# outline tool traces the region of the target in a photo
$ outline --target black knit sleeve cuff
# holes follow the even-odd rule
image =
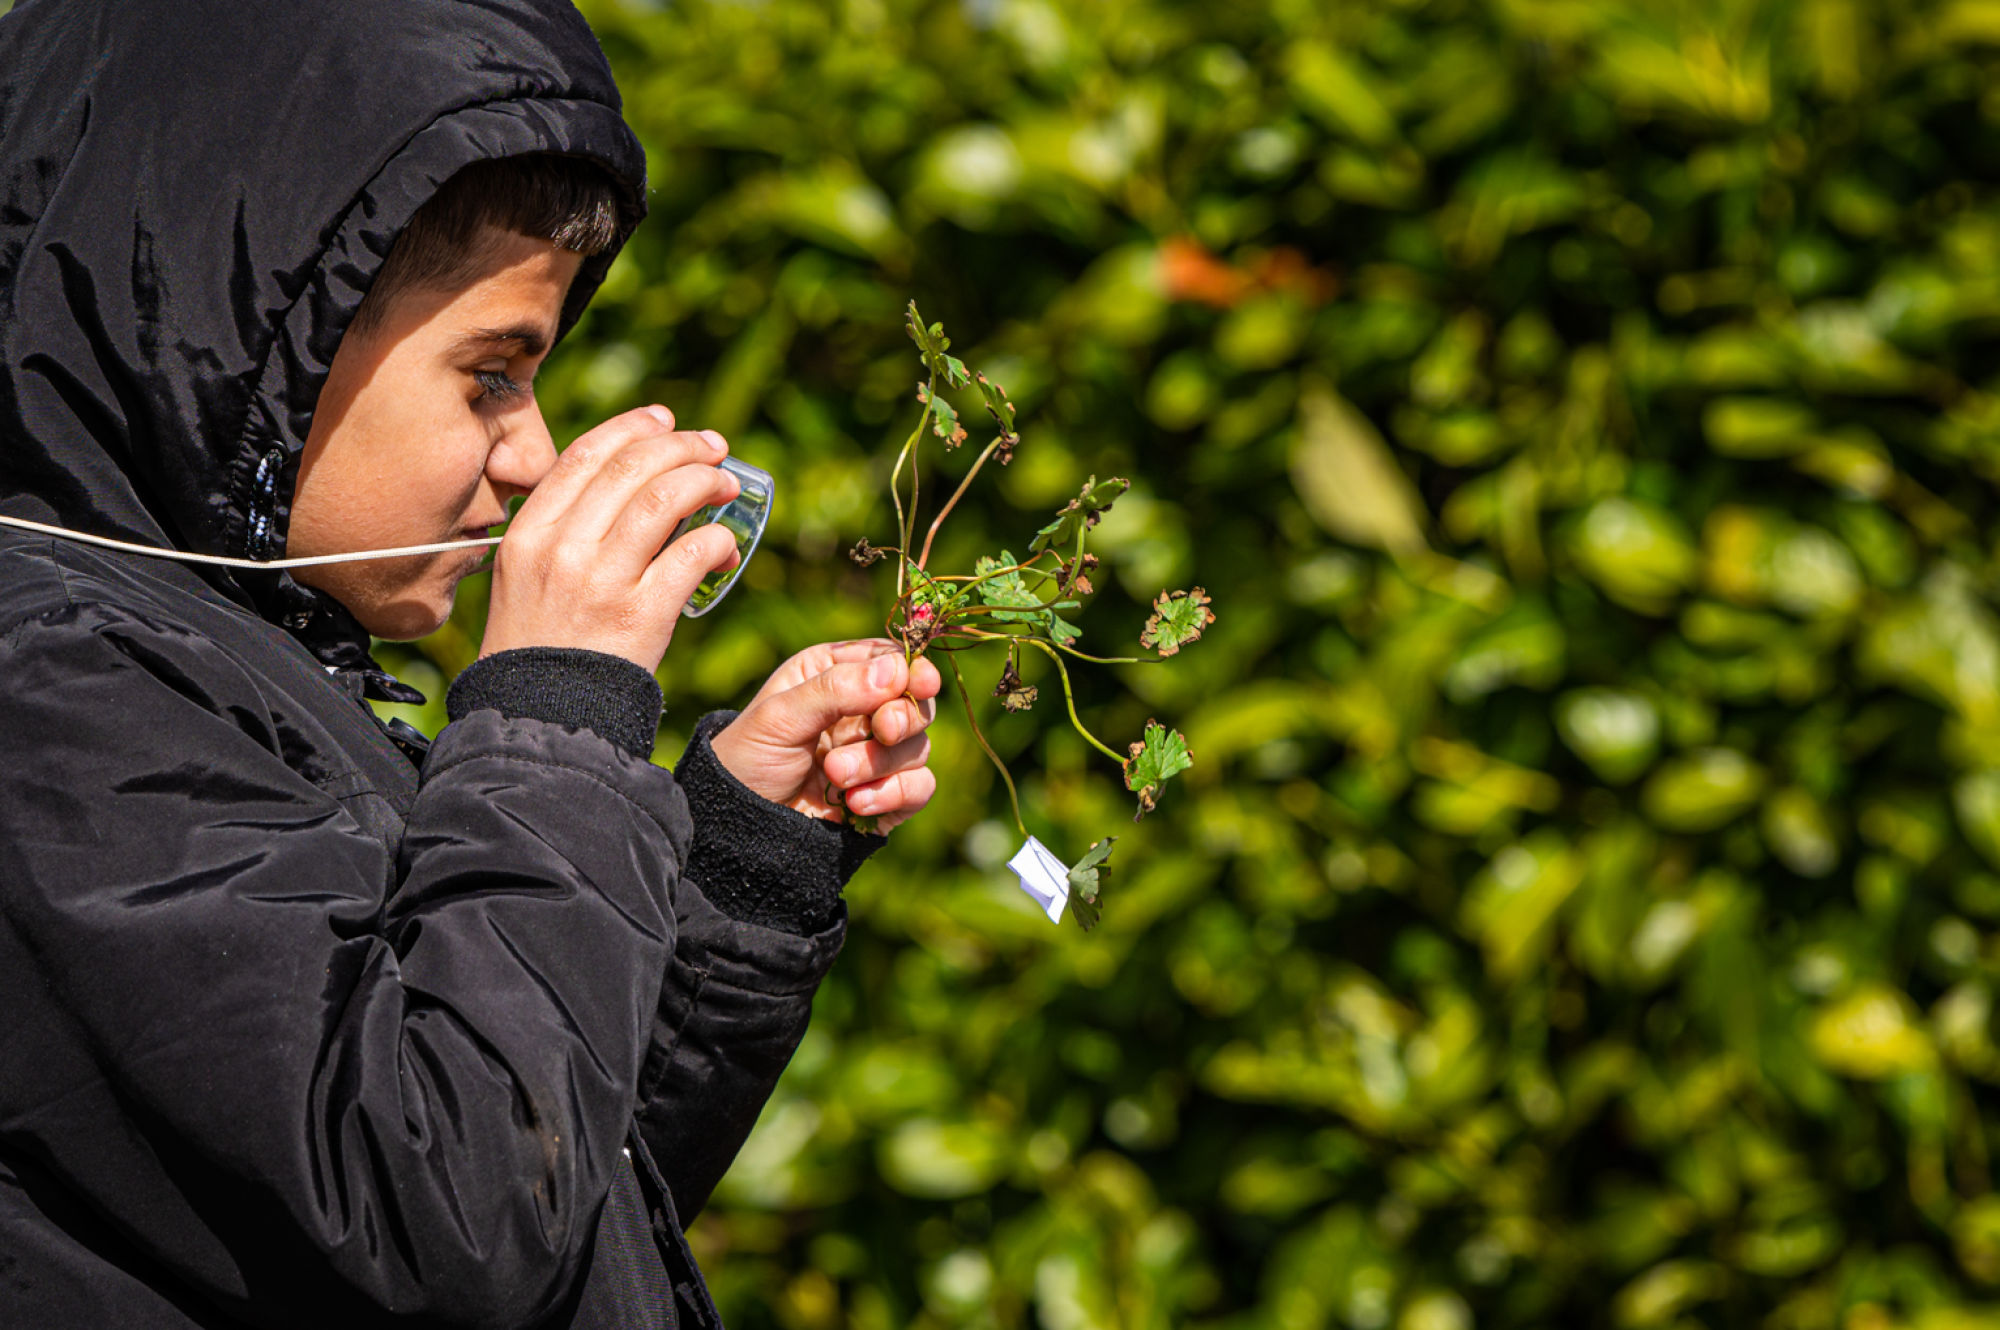
[[[576,648],[530,647],[500,652],[476,661],[456,678],[446,696],[447,715],[453,720],[478,709],[497,709],[504,717],[534,719],[594,732],[641,761],[651,757],[664,704],[661,689],[652,675],[635,663],[603,653]]]
[[[835,921],[844,885],[865,860],[887,842],[885,837],[858,832],[845,825],[811,817],[761,798],[729,773],[712,751],[709,738],[735,718],[735,712],[716,712],[702,718],[675,772],[689,802],[695,834],[684,873],[711,903],[733,918],[801,937],[818,935]]]

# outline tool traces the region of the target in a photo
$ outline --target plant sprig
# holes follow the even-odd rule
[[[917,347],[925,376],[917,385],[918,419],[895,459],[888,482],[897,521],[897,544],[877,547],[862,539],[850,554],[863,567],[892,557],[896,564],[895,598],[885,622],[888,633],[903,645],[907,659],[940,652],[960,693],[968,723],[1006,785],[1017,829],[1029,837],[1014,779],[981,727],[957,656],[965,650],[1003,648],[1006,659],[993,692],[1007,712],[1030,710],[1040,694],[1019,672],[1024,649],[1046,655],[1057,671],[1070,724],[1092,747],[1117,763],[1136,800],[1135,822],[1155,809],[1166,782],[1193,765],[1185,736],[1153,720],[1124,753],[1091,733],[1078,715],[1066,659],[1106,665],[1159,663],[1192,642],[1216,619],[1205,590],[1161,591],[1140,640],[1155,656],[1094,656],[1074,648],[1082,634],[1068,618],[1095,591],[1091,577],[1102,561],[1088,549],[1090,534],[1130,486],[1129,479],[1092,477],[1029,541],[1025,559],[1006,551],[977,559],[971,574],[941,575],[929,569],[938,533],[990,459],[1008,466],[1020,444],[1015,407],[1002,387],[952,355],[942,324],[924,322],[913,300],[907,308],[907,330]],[[930,438],[953,451],[970,437],[963,418],[946,393],[973,388],[996,430],[923,533],[922,546],[911,555],[920,521],[921,453]],[[1104,837],[1069,868],[1072,914],[1087,931],[1100,915],[1099,887],[1115,837]],[[850,816],[856,827],[871,829],[872,819]]]

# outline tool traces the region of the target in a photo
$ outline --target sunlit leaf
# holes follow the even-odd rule
[[[1119,497],[1130,488],[1130,481],[1116,476],[1100,483],[1093,474],[1084,484],[1078,495],[1059,510],[1055,518],[1038,532],[1030,544],[1030,556],[1052,549],[1066,555],[1075,548],[1079,536],[1097,525]]]
[[[1299,429],[1291,460],[1293,478],[1300,497],[1312,517],[1332,535],[1351,544],[1378,548],[1402,555],[1426,548],[1422,504],[1374,426],[1348,403],[1324,387],[1314,386],[1301,393]]]
[[[1140,638],[1142,646],[1156,649],[1161,658],[1172,657],[1185,645],[1199,639],[1207,626],[1215,622],[1216,614],[1208,608],[1210,599],[1198,585],[1191,591],[1163,591],[1154,602],[1153,613],[1147,621]]]
[[[1100,895],[1102,879],[1111,870],[1108,860],[1117,837],[1106,837],[1094,843],[1068,871],[1070,894],[1070,909],[1080,926],[1087,932],[1101,919]]]
[[[1167,729],[1156,720],[1148,720],[1142,740],[1130,745],[1130,755],[1125,764],[1126,786],[1137,795],[1138,807],[1135,821],[1154,810],[1166,780],[1191,768],[1192,760],[1185,737],[1177,731]]]

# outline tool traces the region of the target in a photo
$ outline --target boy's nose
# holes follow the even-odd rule
[[[558,454],[538,404],[531,404],[511,422],[508,434],[488,456],[487,477],[496,485],[524,493],[532,491],[555,465]]]

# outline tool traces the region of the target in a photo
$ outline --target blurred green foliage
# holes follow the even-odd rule
[[[1000,866],[1015,846],[991,772],[948,711],[937,732],[941,795],[850,888],[853,932],[795,1064],[695,1237],[732,1326],[1168,1327],[1754,1326],[1867,1330],[2000,1325],[2000,1196],[1993,1192],[2000,963],[2000,566],[1990,534],[2000,463],[2000,3],[1995,0],[1267,0],[1253,4],[1021,0],[587,2],[653,158],[654,215],[540,385],[560,433],[656,398],[781,478],[775,529],[724,611],[681,628],[667,664],[667,760],[700,710],[741,701],[771,665],[809,640],[878,631],[880,594],[840,551],[892,530],[881,482],[915,385],[898,311],[914,295],[1022,405],[1021,457],[971,502],[946,562],[1025,538],[1091,472],[1136,482],[1101,532],[1107,567],[1082,647],[1130,649],[1159,587],[1206,585],[1220,622],[1169,667],[1084,674],[1079,704],[1095,730],[1126,735],[1156,713],[1187,730],[1198,764],[1124,840],[1097,931],[1052,930]],[[1041,837],[1073,858],[1126,798],[1049,710],[1009,716],[979,697]],[[464,663],[480,613],[472,602],[409,666],[421,685]]]

